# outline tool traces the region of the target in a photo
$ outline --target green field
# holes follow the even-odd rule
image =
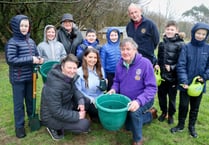
[[[15,135],[14,129],[13,106],[12,93],[11,86],[9,82],[8,73],[8,67],[5,61],[4,56],[1,52],[0,57],[0,94],[1,92],[0,99],[0,144],[5,145],[53,145],[51,144],[60,145],[130,145],[132,140],[132,136],[130,132],[128,132],[123,129],[119,131],[108,131],[103,128],[100,124],[96,123],[91,124],[91,132],[87,134],[81,134],[77,135],[69,132],[65,133],[65,138],[60,141],[53,141],[44,126],[39,131],[31,132],[28,126],[28,122],[27,117],[25,126],[27,135],[24,139],[17,139]],[[158,120],[154,120],[151,124],[145,125],[143,128],[144,144],[147,145],[208,145],[209,129],[208,120],[209,122],[209,87],[208,91],[203,97],[199,112],[198,120],[196,126],[196,130],[199,136],[195,139],[189,136],[188,131],[186,126],[183,132],[175,134],[171,134],[169,129],[177,124],[177,116],[178,112],[175,115],[175,123],[172,125],[168,125],[166,121],[164,122],[159,122]],[[40,74],[39,77],[37,87],[38,92],[37,97],[37,110],[40,111],[40,94],[43,83]],[[157,97],[156,97],[154,106],[159,110],[159,107]],[[161,111],[158,111],[158,115],[160,115]],[[177,105],[179,99],[177,96]],[[178,105],[176,109],[178,110]],[[186,123],[188,124],[188,119]]]

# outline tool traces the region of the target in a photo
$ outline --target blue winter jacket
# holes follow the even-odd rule
[[[88,47],[89,46],[91,46],[99,51],[100,54],[100,50],[101,46],[99,44],[99,40],[97,39],[92,43],[88,42],[85,38],[82,43],[83,44],[78,45],[76,52],[76,55],[78,59],[80,62],[81,63],[82,62],[82,58],[85,51]]]
[[[29,31],[27,34],[28,35],[23,35],[20,31],[20,24],[21,20],[26,19],[28,19],[28,17],[24,15],[15,15],[11,20],[11,27],[13,32],[13,36],[7,43],[5,47],[5,54],[6,60],[9,66],[9,71],[10,81],[11,83],[16,82],[20,82],[28,80],[32,80],[33,66],[33,56],[38,56],[38,51],[37,51],[35,42],[29,37],[30,35]]]
[[[117,29],[113,27],[112,27],[108,29],[106,35],[107,43],[102,47],[100,57],[101,57],[102,65],[106,74],[106,72],[112,73],[115,73],[116,68],[116,64],[117,64],[121,56],[120,49],[119,44],[120,46],[120,31]],[[110,34],[113,30],[117,31],[118,35],[118,40],[116,42],[112,42],[110,39]]]
[[[205,39],[201,41],[196,40],[195,37],[195,32],[199,29],[205,29],[209,32],[209,25],[208,25],[204,23],[199,23],[195,24],[191,31],[191,40],[188,44],[184,45],[183,44],[182,50],[179,57],[177,65],[177,72],[178,76],[179,84],[188,84],[188,85],[192,82],[193,78],[197,76],[201,76],[204,80],[205,83],[209,78],[209,46],[206,42],[206,40],[208,36],[209,33],[208,32],[207,35]],[[181,90],[184,90],[182,89],[184,88],[180,87]]]

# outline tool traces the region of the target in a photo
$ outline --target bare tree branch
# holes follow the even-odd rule
[[[44,0],[40,1],[32,1],[18,2],[12,2],[4,1],[0,1],[0,4],[9,4],[13,5],[24,4],[30,4],[45,3],[64,3],[62,4],[76,3],[80,2],[82,0],[77,0],[63,1],[49,0]]]

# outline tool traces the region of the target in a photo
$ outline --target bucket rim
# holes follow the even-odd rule
[[[120,94],[116,94],[118,93],[114,94],[103,94],[97,97],[95,103],[98,110],[98,108],[105,112],[116,113],[127,111],[128,111],[128,104],[127,105],[126,107],[119,109],[112,109],[106,108],[99,104],[98,101],[101,97],[114,95],[118,95],[123,97],[129,101],[128,103],[131,101],[131,99],[124,95]]]

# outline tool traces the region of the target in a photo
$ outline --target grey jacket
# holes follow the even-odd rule
[[[53,27],[56,31],[56,28],[52,25],[47,25],[44,30],[44,38],[43,42],[39,43],[37,47],[38,51],[40,55],[40,56],[44,58],[44,62],[51,61],[59,61],[64,57],[66,56],[66,52],[64,47],[63,44],[56,40],[58,39],[55,36],[54,40],[49,41],[48,39],[47,41],[46,34],[46,29],[49,27]]]

